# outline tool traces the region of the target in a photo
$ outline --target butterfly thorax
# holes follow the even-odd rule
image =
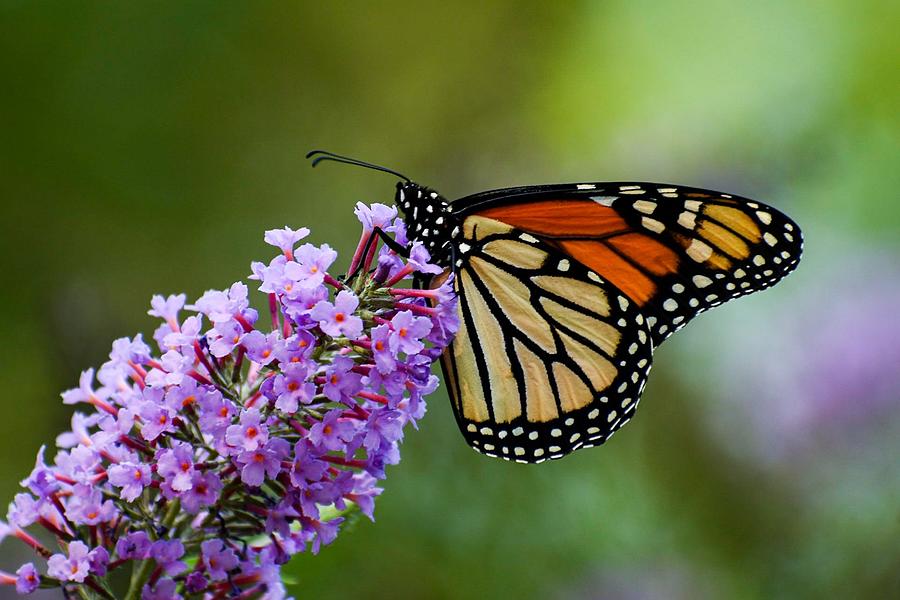
[[[403,213],[409,242],[421,242],[429,252],[434,263],[443,266],[449,266],[452,255],[452,240],[460,231],[458,219],[453,215],[449,202],[444,197],[434,190],[411,183],[398,182],[395,203]]]

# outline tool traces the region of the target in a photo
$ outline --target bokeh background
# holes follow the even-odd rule
[[[247,276],[250,261],[271,255],[261,240],[264,229],[285,225],[313,227],[313,239],[349,252],[358,235],[351,209],[356,200],[391,202],[394,181],[378,173],[332,165],[312,171],[302,158],[319,146],[392,166],[452,197],[508,185],[564,181],[651,180],[709,187],[757,198],[788,212],[805,228],[807,253],[797,272],[776,288],[708,313],[661,348],[637,419],[604,447],[535,468],[486,459],[468,449],[457,432],[444,392],[435,394],[421,428],[406,439],[402,464],[391,469],[372,524],[364,521],[317,557],[301,555],[289,568],[297,598],[522,598],[579,599],[900,597],[900,101],[897,3],[844,0],[750,2],[615,0],[604,2],[541,3],[498,1],[473,3],[105,2],[0,1],[0,391],[0,498],[12,498],[37,449],[67,426],[71,407],[61,406],[59,392],[75,385],[80,371],[103,361],[114,338],[152,329],[146,312],[151,293],[187,292],[191,297]],[[0,548],[0,568],[15,568],[25,556],[9,539]]]

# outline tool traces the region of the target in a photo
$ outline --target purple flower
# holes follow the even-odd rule
[[[209,583],[205,576],[196,570],[188,575],[185,582],[185,588],[187,592],[196,594],[203,591],[208,587]]]
[[[265,530],[268,533],[276,532],[283,538],[289,538],[291,535],[291,529],[290,522],[300,514],[293,508],[294,497],[290,496],[286,496],[278,505],[268,511]]]
[[[392,334],[389,339],[390,346],[393,353],[399,353],[414,354],[419,352],[425,347],[421,339],[428,335],[432,328],[432,322],[427,317],[416,317],[409,311],[398,312],[391,321]]]
[[[245,451],[252,451],[264,445],[268,440],[268,427],[260,422],[260,412],[256,409],[250,409],[242,412],[240,418],[240,424],[227,427],[225,436],[226,442],[229,446],[239,448]]]
[[[353,396],[362,389],[362,376],[352,371],[355,365],[355,361],[347,357],[338,357],[334,359],[333,364],[325,371],[325,383],[323,387],[323,392],[326,397],[335,402],[343,402],[352,401]]]
[[[189,513],[194,514],[198,513],[202,508],[213,505],[218,499],[223,485],[220,479],[215,473],[211,472],[203,473],[195,472],[193,476],[190,489],[181,494],[181,500],[183,508]]]
[[[144,364],[148,362],[150,358],[151,352],[150,348],[144,343],[142,335],[138,334],[133,339],[127,338],[120,338],[114,341],[112,345],[112,349],[109,355],[110,360],[115,364],[122,364],[127,366],[131,363],[138,364]]]
[[[441,267],[430,263],[431,256],[428,251],[422,243],[417,241],[411,247],[408,262],[417,271],[421,273],[432,274],[440,274],[445,270]]]
[[[63,392],[62,396],[64,404],[74,404],[83,402],[96,405],[107,402],[109,395],[109,391],[104,388],[93,390],[94,372],[96,371],[92,368],[82,372],[79,382],[79,388],[74,389]]]
[[[247,295],[248,289],[246,285],[240,282],[235,282],[228,291],[214,290],[208,290],[197,300],[196,304],[186,307],[204,314],[215,324],[229,321],[239,315],[250,321],[255,321],[255,312],[247,309],[249,305]]]
[[[165,398],[165,404],[175,411],[181,411],[197,403],[200,396],[206,392],[205,388],[201,387],[193,378],[185,378],[179,384],[171,386],[166,393]]]
[[[298,488],[305,489],[310,482],[319,481],[325,473],[328,467],[328,463],[317,458],[317,455],[308,439],[302,439],[295,444],[294,451],[294,459],[290,475],[290,479],[293,485]]]
[[[80,444],[90,444],[91,437],[88,430],[99,422],[103,416],[99,413],[94,413],[90,415],[86,415],[80,412],[76,412],[72,414],[71,425],[71,432],[66,432],[57,436],[56,441],[58,447],[63,448],[70,448]]]
[[[327,522],[323,522],[304,518],[301,522],[304,528],[309,527],[315,534],[313,541],[311,550],[314,555],[318,554],[322,546],[330,544],[336,539],[340,526],[344,518],[337,518]]]
[[[363,226],[364,233],[369,233],[376,227],[384,229],[397,217],[397,211],[396,207],[377,203],[368,206],[359,201],[353,211]]]
[[[173,350],[177,350],[183,353],[186,357],[190,355],[190,348],[194,342],[198,341],[203,327],[203,319],[202,315],[194,315],[189,317],[183,322],[179,331],[168,332],[163,338],[161,346],[164,349]]]
[[[305,362],[310,356],[316,347],[316,338],[310,333],[304,330],[300,330],[290,337],[284,340],[284,345],[277,351],[277,359],[284,364],[296,364]]]
[[[343,521],[332,514],[355,507],[371,519],[386,465],[397,464],[404,425],[418,420],[426,410],[422,397],[438,385],[430,369],[456,331],[455,299],[449,279],[434,291],[402,292],[392,282],[415,271],[437,273],[423,245],[415,245],[408,261],[370,237],[375,226],[394,235],[399,245],[408,245],[403,222],[391,206],[357,207],[365,231],[351,263],[361,269],[351,288],[333,291],[329,273],[337,255],[329,246],[297,245],[307,230],[273,230],[265,238],[282,252],[268,263],[253,262],[251,279],[259,281],[271,318],[259,320],[244,283],[206,292],[191,306],[184,295],[153,296],[149,314],[163,320],[152,336],[159,348],[151,350],[140,335],[115,341],[107,362],[82,374],[77,388],[64,393],[64,402],[92,405],[72,417],[71,430],[58,436],[56,456],[48,467],[41,448],[33,471],[22,484],[31,492],[18,494],[8,508],[7,523],[0,521],[0,540],[9,534],[33,546],[42,545],[23,529],[39,523],[51,531],[64,552],[50,555],[47,578],[66,582],[73,595],[90,574],[92,584],[107,585],[107,571],[130,561],[146,561],[155,570],[141,597],[155,599],[205,595],[286,597],[279,570],[295,553],[318,550],[335,538]],[[3,582],[30,592],[42,582],[36,567],[23,565],[16,577],[0,573]],[[268,536],[268,543],[248,542]]]
[[[320,450],[331,451],[342,450],[355,435],[356,429],[350,419],[342,419],[342,409],[336,409],[328,412],[322,421],[315,423],[310,430],[308,440]]]
[[[338,337],[343,335],[350,339],[357,339],[362,331],[363,325],[362,320],[353,314],[359,304],[359,299],[350,291],[344,290],[338,293],[334,305],[326,301],[318,302],[310,313],[311,317],[317,321],[323,332],[332,337]]]
[[[68,547],[68,556],[61,554],[54,554],[48,560],[48,576],[64,581],[83,582],[89,574],[90,570],[88,555],[88,547],[80,541],[72,541]]]
[[[282,344],[280,336],[277,331],[267,335],[255,330],[246,334],[243,339],[242,344],[251,360],[262,365],[268,365],[275,359]]]
[[[44,461],[45,446],[42,445],[38,451],[35,463],[35,467],[27,478],[21,482],[22,486],[27,487],[38,497],[43,498],[59,489],[59,484],[54,474]]]
[[[100,489],[87,485],[79,484],[74,486],[72,495],[68,501],[65,513],[67,518],[74,523],[82,525],[96,525],[100,523],[110,521],[118,513],[112,500],[103,500],[103,495]]]
[[[317,247],[310,244],[303,244],[295,253],[295,262],[290,261],[285,264],[284,271],[285,276],[299,283],[301,288],[310,288],[322,285],[328,269],[337,258],[337,253],[327,244]]]
[[[88,561],[91,574],[101,577],[106,576],[107,568],[109,561],[109,552],[104,547],[100,546],[90,551],[88,555]]]
[[[182,600],[182,596],[176,593],[177,584],[174,580],[167,578],[160,578],[153,587],[149,584],[144,585],[141,596],[141,600]]]
[[[40,576],[33,564],[29,562],[21,566],[16,572],[16,589],[17,593],[23,595],[32,593],[40,586]]]
[[[232,423],[233,416],[237,413],[237,409],[234,403],[229,400],[226,400],[218,390],[208,390],[199,398],[199,403],[201,410],[199,423],[202,430],[217,438],[221,437],[221,433]]]
[[[214,330],[216,338],[210,345],[210,351],[215,357],[220,358],[227,356],[240,344],[245,334],[243,327],[235,320],[230,320],[221,323],[217,323]]]
[[[131,502],[135,500],[142,492],[145,486],[149,485],[151,481],[151,475],[149,466],[145,464],[127,462],[110,466],[107,470],[110,483],[115,486],[121,488],[120,495],[126,501]]]
[[[141,430],[141,436],[148,441],[153,441],[159,437],[162,433],[170,433],[175,431],[175,427],[172,420],[176,415],[169,407],[151,402],[144,402],[139,409],[139,415],[141,416],[143,423]]]
[[[403,436],[402,432],[403,420],[400,411],[389,409],[377,409],[370,412],[368,419],[363,445],[370,451],[376,450],[386,443],[388,444],[399,441]]]
[[[298,403],[308,404],[316,394],[316,386],[311,382],[307,382],[308,370],[304,364],[288,364],[284,369],[284,373],[277,375],[273,383],[272,392],[276,398],[275,407],[288,414],[294,414],[298,408]]]
[[[172,449],[161,450],[157,454],[157,472],[164,480],[164,484],[176,492],[181,492],[191,489],[194,472],[194,458],[193,449],[189,444],[182,442],[174,442]]]
[[[253,451],[244,452],[238,455],[237,459],[243,466],[241,470],[241,479],[245,484],[255,487],[261,486],[267,474],[269,478],[275,478],[281,470],[281,461],[289,454],[290,446],[288,442],[279,438],[274,438],[269,441],[264,448],[259,448]]]
[[[379,372],[385,374],[393,371],[396,367],[397,352],[391,349],[389,340],[391,335],[391,330],[389,326],[385,324],[381,324],[371,330],[370,339],[375,365]]]
[[[152,544],[149,551],[149,556],[154,559],[167,575],[174,576],[184,571],[188,566],[180,560],[184,554],[185,550],[181,540],[159,540]]]
[[[162,368],[152,368],[145,379],[146,385],[160,387],[172,385],[180,385],[185,379],[185,374],[193,368],[194,357],[190,356],[186,356],[174,350],[170,350],[162,356],[160,362]]]
[[[40,516],[41,504],[37,501],[30,494],[20,493],[14,497],[14,501],[10,504],[7,515],[7,520],[14,525],[20,528],[25,528],[37,521]]]
[[[374,522],[374,505],[375,497],[381,494],[383,490],[375,486],[376,479],[366,472],[353,476],[353,491],[347,494],[348,499],[356,504],[359,508],[361,513]]]
[[[222,580],[227,577],[227,572],[235,568],[238,564],[237,556],[231,548],[226,547],[220,538],[204,541],[201,545],[201,552],[204,564],[210,577],[213,581]]]
[[[119,539],[116,545],[116,553],[119,559],[132,559],[143,560],[148,554],[151,544],[150,540],[147,533],[143,531],[137,531],[128,534],[124,537]]]
[[[177,295],[171,295],[166,298],[160,295],[154,295],[151,300],[151,309],[148,314],[165,320],[174,332],[179,329],[178,320],[178,314],[184,307],[186,300],[186,294],[181,294]]]
[[[134,426],[134,414],[130,409],[124,408],[119,410],[116,416],[106,415],[99,421],[100,431],[95,433],[92,438],[94,443],[101,448],[105,448],[110,444],[117,442],[121,437],[129,434]]]
[[[302,329],[307,329],[313,326],[317,325],[317,321],[311,316],[312,311],[318,303],[326,301],[328,297],[328,290],[323,286],[318,287],[308,288],[297,287],[291,294],[282,297],[286,314],[294,323],[298,327]]]
[[[284,228],[265,231],[264,239],[266,243],[281,249],[284,254],[290,256],[296,243],[309,235],[310,230],[304,227],[294,230],[286,226]]]

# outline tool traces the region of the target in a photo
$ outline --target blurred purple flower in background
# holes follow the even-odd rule
[[[779,304],[777,313],[750,317],[735,323],[735,332],[729,339],[740,340],[742,352],[718,352],[708,357],[719,374],[703,383],[716,385],[717,403],[723,407],[714,410],[714,434],[728,438],[722,445],[750,454],[766,464],[801,461],[808,453],[853,442],[856,438],[900,417],[900,318],[896,315],[900,302],[900,270],[877,257],[861,255],[853,265],[836,265]]]
[[[429,369],[458,326],[450,281],[435,290],[405,290],[394,286],[414,274],[439,272],[420,247],[413,261],[405,261],[383,245],[367,244],[374,224],[405,240],[405,232],[394,207],[359,205],[355,210],[365,228],[351,265],[361,274],[343,283],[326,272],[338,256],[328,245],[294,247],[310,230],[285,228],[266,232],[265,240],[282,252],[267,264],[253,263],[251,277],[268,296],[269,318],[263,320],[249,304],[247,285],[237,282],[227,290],[210,290],[190,306],[185,295],[153,296],[149,314],[165,321],[152,336],[160,348],[155,355],[140,336],[115,340],[108,363],[82,373],[78,388],[62,393],[65,404],[87,404],[93,412],[72,416],[72,431],[60,434],[53,466],[46,466],[41,448],[34,470],[22,484],[31,492],[17,495],[0,527],[0,537],[17,537],[48,563],[44,577],[31,562],[11,574],[0,571],[0,582],[27,594],[40,587],[57,587],[91,598],[117,598],[108,576],[127,566],[133,570],[126,598],[285,598],[279,569],[292,555],[309,550],[314,553],[335,539],[344,520],[358,511],[371,519],[385,466],[397,463],[404,428],[424,415],[423,397],[438,386]],[[38,525],[45,531],[40,540],[54,539],[62,551],[54,552],[22,528]]]

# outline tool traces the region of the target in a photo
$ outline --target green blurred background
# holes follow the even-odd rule
[[[491,460],[469,451],[457,431],[444,392],[435,393],[420,430],[407,436],[401,465],[389,470],[375,525],[363,521],[317,557],[301,555],[289,567],[297,598],[547,598],[560,599],[900,597],[900,156],[898,4],[865,1],[617,2],[364,3],[0,1],[0,312],[0,390],[0,498],[12,498],[37,449],[67,427],[70,410],[58,400],[83,369],[103,362],[114,338],[153,329],[146,312],[151,294],[221,288],[249,274],[249,261],[270,257],[261,232],[284,224],[312,227],[314,239],[348,253],[359,235],[351,210],[355,200],[391,202],[394,182],[381,174],[330,164],[313,172],[302,156],[319,146],[392,166],[452,197],[508,185],[565,181],[650,180],[709,187],[761,199],[790,213],[806,231],[806,256],[797,273],[774,289],[705,315],[661,348],[638,418],[606,446],[535,468]],[[0,547],[0,568],[14,569],[25,557],[15,541]]]

